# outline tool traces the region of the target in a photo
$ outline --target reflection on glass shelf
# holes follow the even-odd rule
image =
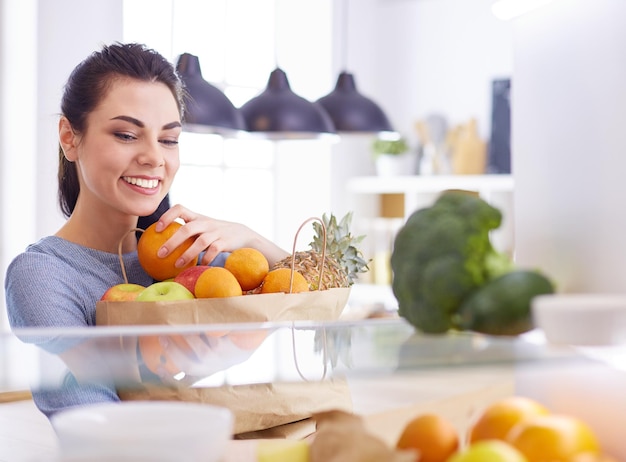
[[[423,369],[464,367],[473,365],[514,364],[525,362],[545,362],[575,358],[580,354],[575,348],[550,346],[538,336],[494,337],[465,332],[442,335],[425,335],[417,332],[401,318],[353,321],[202,325],[113,327],[41,330],[33,329],[17,330],[16,334],[25,341],[41,341],[49,337],[63,339],[69,346],[78,347],[83,360],[72,362],[72,370],[85,382],[115,382],[116,386],[138,386],[146,383],[171,386],[202,387],[278,382],[311,382],[338,377],[363,377],[399,374]],[[29,375],[35,388],[57,387],[61,379],[58,356],[44,353]],[[13,334],[5,333],[0,335],[0,354],[14,349],[14,345],[21,342]],[[168,345],[167,354],[163,352],[163,345]]]

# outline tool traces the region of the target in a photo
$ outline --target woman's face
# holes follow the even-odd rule
[[[132,216],[150,215],[168,192],[179,165],[178,139],[182,129],[177,103],[171,91],[165,84],[128,79],[115,79],[102,101],[87,118],[87,129],[79,137],[74,155],[81,183],[79,202],[88,201],[90,207],[105,206]]]

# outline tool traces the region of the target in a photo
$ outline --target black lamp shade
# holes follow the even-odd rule
[[[176,68],[183,81],[190,98],[187,104],[185,120],[186,125],[212,127],[217,129],[238,130],[246,130],[245,121],[241,113],[219,89],[209,83],[203,78],[198,57],[184,52],[179,58]]]
[[[338,132],[378,132],[393,131],[389,121],[384,113],[377,104],[357,91],[354,76],[346,72],[341,72],[339,76],[334,90],[317,101],[329,114]]]
[[[277,132],[290,133],[296,137],[298,133],[306,134],[335,133],[335,128],[330,117],[320,105],[309,101],[295,94],[291,89],[285,72],[277,67],[270,75],[266,89],[260,94],[242,105],[240,109],[244,117],[247,128],[252,132]]]

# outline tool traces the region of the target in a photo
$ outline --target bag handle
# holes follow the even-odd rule
[[[119,239],[118,246],[118,257],[120,264],[123,278],[125,283],[129,283],[128,279],[125,266],[123,259],[122,247],[126,234],[133,232],[140,232],[142,233],[146,230],[139,228],[133,228],[124,234],[120,240]]]
[[[296,246],[299,234],[303,227],[308,223],[312,221],[317,221],[320,223],[322,230],[323,244],[320,268],[318,279],[318,286],[317,290],[320,290],[322,286],[322,280],[323,276],[326,253],[327,230],[323,220],[317,217],[310,217],[301,224],[296,232],[293,243],[291,259],[291,269],[290,286],[289,293],[292,293],[293,289],[293,280],[295,268],[295,264]]]
[[[292,322],[291,332],[292,342],[292,351],[294,362],[295,367],[298,374],[302,380],[306,382],[310,382],[312,380],[307,379],[301,371],[298,362],[296,349],[295,334],[295,323]],[[327,372],[328,357],[327,352],[327,342],[326,327],[322,325],[323,345],[323,370],[322,377],[318,381],[324,380],[326,378]]]

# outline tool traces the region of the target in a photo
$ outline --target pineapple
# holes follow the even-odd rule
[[[368,269],[368,262],[363,259],[361,251],[355,246],[366,237],[362,236],[355,237],[350,234],[350,225],[352,218],[352,212],[348,212],[338,223],[336,217],[331,213],[329,218],[324,213],[322,220],[326,229],[326,252],[320,290],[339,287],[350,287],[358,277],[358,273],[365,273]],[[320,269],[324,240],[322,224],[317,221],[313,223],[315,234],[310,245],[310,250],[296,252],[294,269],[302,274],[309,283],[310,290],[318,290]],[[292,255],[274,264],[273,269],[285,267],[291,269]]]

